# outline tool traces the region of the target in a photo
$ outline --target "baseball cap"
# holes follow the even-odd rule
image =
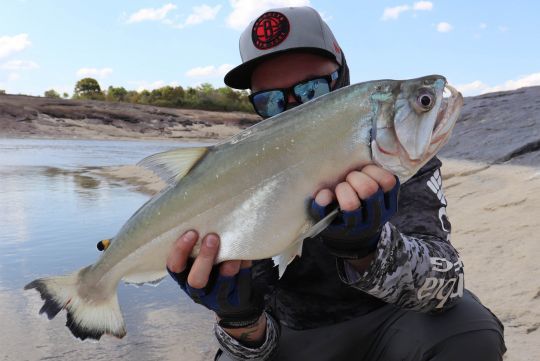
[[[250,87],[252,73],[255,67],[260,61],[280,53],[297,50],[314,52],[335,60],[341,67],[343,58],[341,50],[332,32],[316,10],[310,7],[287,7],[268,10],[250,23],[240,36],[239,46],[242,63],[228,72],[224,79],[225,84],[235,89],[246,89]]]

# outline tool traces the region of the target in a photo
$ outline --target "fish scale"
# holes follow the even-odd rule
[[[383,80],[361,83],[339,89],[262,122],[215,146],[178,149],[150,156],[138,164],[154,171],[168,183],[167,187],[144,204],[120,229],[96,263],[69,275],[37,279],[24,288],[37,289],[46,303],[41,311],[52,318],[64,308],[68,314],[68,326],[76,337],[99,339],[104,333],[123,338],[126,332],[116,293],[118,283],[122,280],[133,283],[155,282],[165,276],[166,259],[175,240],[187,230],[195,229],[202,235],[213,231],[221,236],[220,249],[216,262],[237,259],[249,260],[273,258],[279,267],[280,277],[293,257],[301,254],[301,246],[304,239],[314,236],[329,224],[339,210],[335,210],[317,224],[308,215],[309,202],[319,189],[333,186],[350,171],[374,163],[394,173],[404,182],[433,157],[446,142],[458,116],[463,102],[461,95],[447,84],[444,77],[434,75],[410,80]],[[191,256],[196,256],[200,247],[197,243]],[[449,89],[450,96],[445,98],[442,91]]]

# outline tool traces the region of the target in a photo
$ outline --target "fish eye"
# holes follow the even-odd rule
[[[426,91],[423,91],[418,95],[416,100],[418,105],[421,109],[426,111],[431,109],[433,106],[435,102],[434,103],[434,98],[432,94]]]

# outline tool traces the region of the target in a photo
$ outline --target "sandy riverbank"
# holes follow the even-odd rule
[[[467,287],[477,294],[481,299],[505,324],[508,353],[505,361],[536,361],[540,358],[540,264],[536,259],[540,254],[540,221],[538,214],[540,199],[540,169],[513,165],[490,165],[460,160],[444,159],[443,171],[444,187],[448,201],[448,213],[453,226],[452,241],[459,252],[465,265]],[[97,171],[99,175],[125,181],[148,193],[158,192],[165,184],[149,172],[134,166],[121,166],[101,169]]]

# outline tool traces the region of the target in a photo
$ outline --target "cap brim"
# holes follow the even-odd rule
[[[323,49],[307,47],[305,48],[298,48],[290,49],[290,48],[278,51],[275,51],[269,54],[255,58],[240,65],[234,68],[227,73],[224,78],[224,83],[231,88],[240,89],[249,89],[251,86],[251,80],[252,74],[256,66],[261,62],[282,53],[289,52],[308,52],[322,55],[331,59],[337,62],[335,55],[328,51]]]

